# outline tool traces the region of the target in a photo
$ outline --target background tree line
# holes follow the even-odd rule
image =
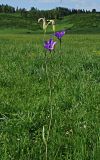
[[[4,4],[0,5],[0,13],[20,13],[21,15],[22,16],[26,18],[34,18],[34,20],[36,20],[41,17],[46,17],[48,19],[62,19],[62,17],[73,14],[78,14],[85,13],[83,14],[92,13],[97,13],[96,9],[92,9],[92,11],[88,10],[80,9],[71,9],[60,7],[54,8],[56,9],[46,10],[38,10],[37,8],[31,7],[31,9],[29,10],[24,9],[26,8],[17,8],[19,7],[15,8],[14,7],[7,5],[2,5]]]

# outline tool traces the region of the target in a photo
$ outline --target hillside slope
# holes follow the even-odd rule
[[[59,21],[59,26],[61,23],[63,27],[64,26],[65,29],[69,29],[71,31],[69,32],[76,33],[100,33],[100,14],[93,14],[89,13],[91,14],[79,14],[71,15],[66,17],[65,16],[63,20]]]
[[[40,28],[40,26],[33,20],[35,19],[29,18],[25,18],[20,15],[21,14],[16,14],[17,13],[13,14],[0,14],[0,33],[8,32],[19,33],[25,33],[23,32],[27,33],[31,33],[33,31],[39,30]]]
[[[61,20],[56,20],[56,30],[58,31],[63,29],[68,30],[68,33],[100,33],[100,14],[98,13],[95,14],[91,13],[89,14],[80,14],[70,15],[65,17]],[[8,32],[27,33],[37,33],[35,32],[41,33],[42,31],[42,26],[35,21],[31,18],[24,18],[19,14],[0,14],[0,33]],[[51,26],[49,26],[48,31],[49,32],[51,32]]]

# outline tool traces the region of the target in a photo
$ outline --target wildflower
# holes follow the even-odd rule
[[[59,31],[61,32],[57,32],[53,35],[56,36],[59,40],[65,35],[65,31]]]
[[[46,20],[49,21],[49,25],[51,23],[52,24],[52,28],[55,33],[55,20]]]
[[[60,43],[60,50],[61,48],[61,42],[62,44],[61,39],[65,34],[65,31],[61,31],[59,32],[54,33],[54,37],[55,35],[58,39]]]
[[[52,28],[55,33],[55,21],[53,20],[48,20],[46,21],[45,17],[43,18],[39,18],[38,20],[38,24],[42,19],[43,23],[43,29],[45,34],[47,29],[47,28],[49,24],[52,24]]]
[[[46,24],[46,22],[45,17],[43,18],[39,18],[38,20],[38,24],[42,19],[43,23],[43,28],[45,34],[46,32],[46,31],[48,24]]]
[[[51,39],[47,41],[46,40],[44,44],[44,48],[45,48],[51,52],[53,49],[54,51],[55,44],[58,42],[55,42]]]

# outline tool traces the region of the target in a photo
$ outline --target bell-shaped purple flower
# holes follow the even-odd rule
[[[62,31],[54,33],[54,37],[55,35],[58,39],[60,43],[60,50],[61,48],[62,41],[61,38],[65,35],[65,31]]]
[[[65,31],[59,31],[61,32],[57,32],[53,35],[56,36],[59,40],[65,35]]]
[[[47,41],[46,40],[44,44],[44,48],[45,48],[51,52],[53,49],[54,51],[55,44],[58,42],[55,42],[51,39]]]

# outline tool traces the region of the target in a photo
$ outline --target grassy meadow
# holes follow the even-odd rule
[[[100,160],[100,34],[66,34],[62,39],[62,47],[60,51],[59,43],[55,37],[54,39],[58,43],[55,49],[55,52],[50,53],[45,51],[43,47],[43,34],[26,34],[24,33],[20,34],[14,30],[15,33],[8,32],[1,29],[0,34],[0,160]],[[45,38],[47,40],[51,35],[47,34]]]

